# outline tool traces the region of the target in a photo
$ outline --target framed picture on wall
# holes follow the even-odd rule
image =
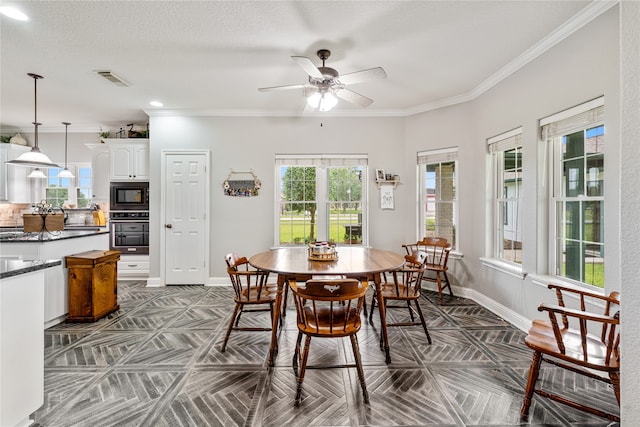
[[[385,173],[384,169],[376,169],[376,181],[384,181],[385,179]]]
[[[386,210],[394,210],[394,189],[392,185],[383,185],[380,189],[380,201],[381,209]]]

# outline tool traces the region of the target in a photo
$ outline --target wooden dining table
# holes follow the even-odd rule
[[[383,339],[383,347],[386,354],[386,364],[391,362],[386,324],[386,316],[381,289],[381,276],[384,271],[394,270],[402,267],[405,260],[403,255],[389,251],[358,246],[337,247],[337,259],[329,261],[309,260],[307,247],[290,247],[274,249],[256,254],[248,260],[253,267],[278,274],[277,291],[274,312],[278,314],[273,317],[272,332],[268,360],[269,366],[273,366],[278,347],[278,327],[283,298],[284,287],[290,278],[296,278],[314,276],[338,276],[365,277],[369,280],[373,280],[379,304],[379,310]]]

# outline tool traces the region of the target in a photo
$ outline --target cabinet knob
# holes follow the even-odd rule
[[[173,228],[172,227],[172,224],[165,224],[165,227],[169,229]]]

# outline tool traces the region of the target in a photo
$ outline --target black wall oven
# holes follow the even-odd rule
[[[110,187],[110,211],[121,211],[125,210],[142,211],[149,211],[149,182],[111,182]]]
[[[110,248],[113,250],[118,250],[123,254],[149,254],[149,211],[110,211]]]

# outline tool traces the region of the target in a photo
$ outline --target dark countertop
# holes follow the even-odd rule
[[[0,258],[0,279],[2,279],[40,270],[56,266],[61,265],[62,261],[60,260],[35,260],[29,261],[5,258]]]
[[[105,226],[98,229],[92,228],[94,229],[84,230],[67,230],[56,232],[33,233],[17,232],[13,232],[9,231],[5,232],[0,232],[0,242],[5,243],[42,243],[67,239],[77,238],[95,235],[107,234],[110,232]]]

